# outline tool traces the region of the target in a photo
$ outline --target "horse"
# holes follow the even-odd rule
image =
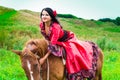
[[[49,59],[49,76],[47,76],[47,65],[46,62],[41,66],[39,62],[39,59],[43,57],[45,54],[46,52],[47,54],[47,45],[48,45],[46,41],[47,40],[41,39],[33,39],[35,40],[31,39],[33,40],[29,40],[26,44],[23,50],[22,51],[20,50],[11,50],[15,53],[20,56],[21,64],[22,62],[22,67],[24,70],[28,79],[29,80],[47,80],[47,77],[49,77],[49,79],[48,80],[64,80],[64,66],[60,57],[55,57],[57,56],[50,55],[48,59]]]
[[[22,51],[18,50],[13,50],[13,52],[20,56],[21,64],[22,62],[22,67],[24,70],[28,79],[29,80],[66,80],[65,65],[64,65],[61,57],[57,57],[51,54],[49,56],[45,63],[42,65],[40,65],[39,60],[41,58],[47,53],[47,49],[48,43],[45,39],[33,39],[28,41],[27,41],[25,46],[23,50]],[[92,80],[102,80],[102,72],[103,58],[103,54],[102,50],[98,47],[97,49],[98,53],[97,65],[96,69],[95,76]],[[83,79],[86,80],[86,79],[87,78]]]

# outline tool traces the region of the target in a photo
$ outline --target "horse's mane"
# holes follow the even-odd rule
[[[46,40],[44,39],[31,39],[27,41],[25,45],[27,47],[29,45],[30,45],[34,44],[37,48],[38,49],[33,49],[34,51],[34,55],[37,51],[39,53],[36,55],[40,56],[44,56],[45,54],[46,52],[47,54],[47,47],[48,45]]]

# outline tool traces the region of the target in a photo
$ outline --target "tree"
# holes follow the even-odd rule
[[[99,21],[106,22],[111,22],[113,21],[109,18],[102,18],[104,19],[99,19]]]
[[[120,17],[117,17],[115,21],[115,23],[116,25],[120,25]]]

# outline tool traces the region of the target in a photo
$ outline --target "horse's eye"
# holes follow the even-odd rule
[[[34,64],[34,68],[33,66],[34,70],[35,71],[39,73],[40,69],[39,71],[39,67],[38,64]]]

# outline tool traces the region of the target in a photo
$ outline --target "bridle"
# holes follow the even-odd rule
[[[50,73],[49,66],[49,61],[47,57],[47,77],[46,75],[47,79],[48,80],[49,80],[49,71]],[[40,65],[41,69],[40,67],[40,74],[41,80],[42,80],[42,71],[43,73],[42,65]],[[45,70],[46,70],[46,69],[45,68]]]
[[[27,49],[35,55],[38,59],[38,63],[40,66],[40,77],[41,79],[39,80],[43,80],[42,75],[42,65],[40,65],[39,59],[40,61],[40,56],[38,56],[39,51],[38,50],[35,52],[32,51],[30,47],[25,47],[26,50]],[[49,61],[47,57],[47,80],[49,80]],[[24,53],[23,55],[22,53],[22,57],[24,57],[27,53],[25,49]]]

